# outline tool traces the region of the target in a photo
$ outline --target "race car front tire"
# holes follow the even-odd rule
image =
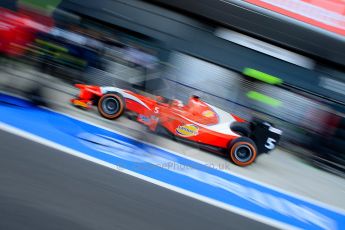
[[[98,103],[98,110],[101,115],[102,116],[108,119],[116,119],[120,117],[124,112],[125,108],[125,103],[124,99],[120,94],[114,93],[104,94],[99,100]]]
[[[229,156],[232,162],[237,165],[243,167],[247,166],[253,163],[255,160],[257,156],[257,148],[255,144],[250,138],[246,137],[238,137],[230,142],[228,149]]]

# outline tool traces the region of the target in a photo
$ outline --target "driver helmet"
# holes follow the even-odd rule
[[[175,106],[180,108],[184,106],[182,101],[177,99],[173,99],[171,103],[172,106]]]

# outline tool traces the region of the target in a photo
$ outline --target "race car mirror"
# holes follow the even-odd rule
[[[267,153],[272,150],[275,149],[279,142],[282,132],[282,131],[274,127],[269,123],[258,119],[254,119],[252,123],[252,127],[251,138],[255,143],[257,147],[258,151],[258,153]]]

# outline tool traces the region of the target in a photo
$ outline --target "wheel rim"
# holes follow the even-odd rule
[[[107,114],[112,115],[116,114],[119,110],[120,106],[118,100],[114,99],[116,98],[107,97],[109,98],[105,98],[102,103],[102,107],[103,111]]]
[[[244,163],[248,161],[252,158],[253,154],[253,152],[251,148],[249,146],[245,145],[239,145],[234,151],[234,155],[237,160]]]

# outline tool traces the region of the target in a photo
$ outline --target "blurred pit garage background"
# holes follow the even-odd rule
[[[41,103],[47,103],[48,95],[41,97],[49,87],[58,88],[62,84],[71,86],[75,83],[109,85],[130,88],[181,100],[185,102],[190,95],[198,93],[208,102],[247,119],[258,117],[269,120],[285,131],[280,146],[292,153],[317,165],[338,173],[344,172],[345,158],[344,150],[345,146],[345,89],[344,2],[339,0],[271,1],[200,1],[196,4],[192,1],[113,1],[109,0],[95,1],[54,0],[46,1],[21,0],[17,1],[3,0],[1,4],[1,60],[3,71],[12,73],[13,78],[9,80],[3,77],[1,87],[6,90],[24,94]],[[54,79],[58,79],[60,83],[53,84]],[[50,104],[58,101],[51,98]],[[66,93],[72,93],[67,90],[59,89]]]

